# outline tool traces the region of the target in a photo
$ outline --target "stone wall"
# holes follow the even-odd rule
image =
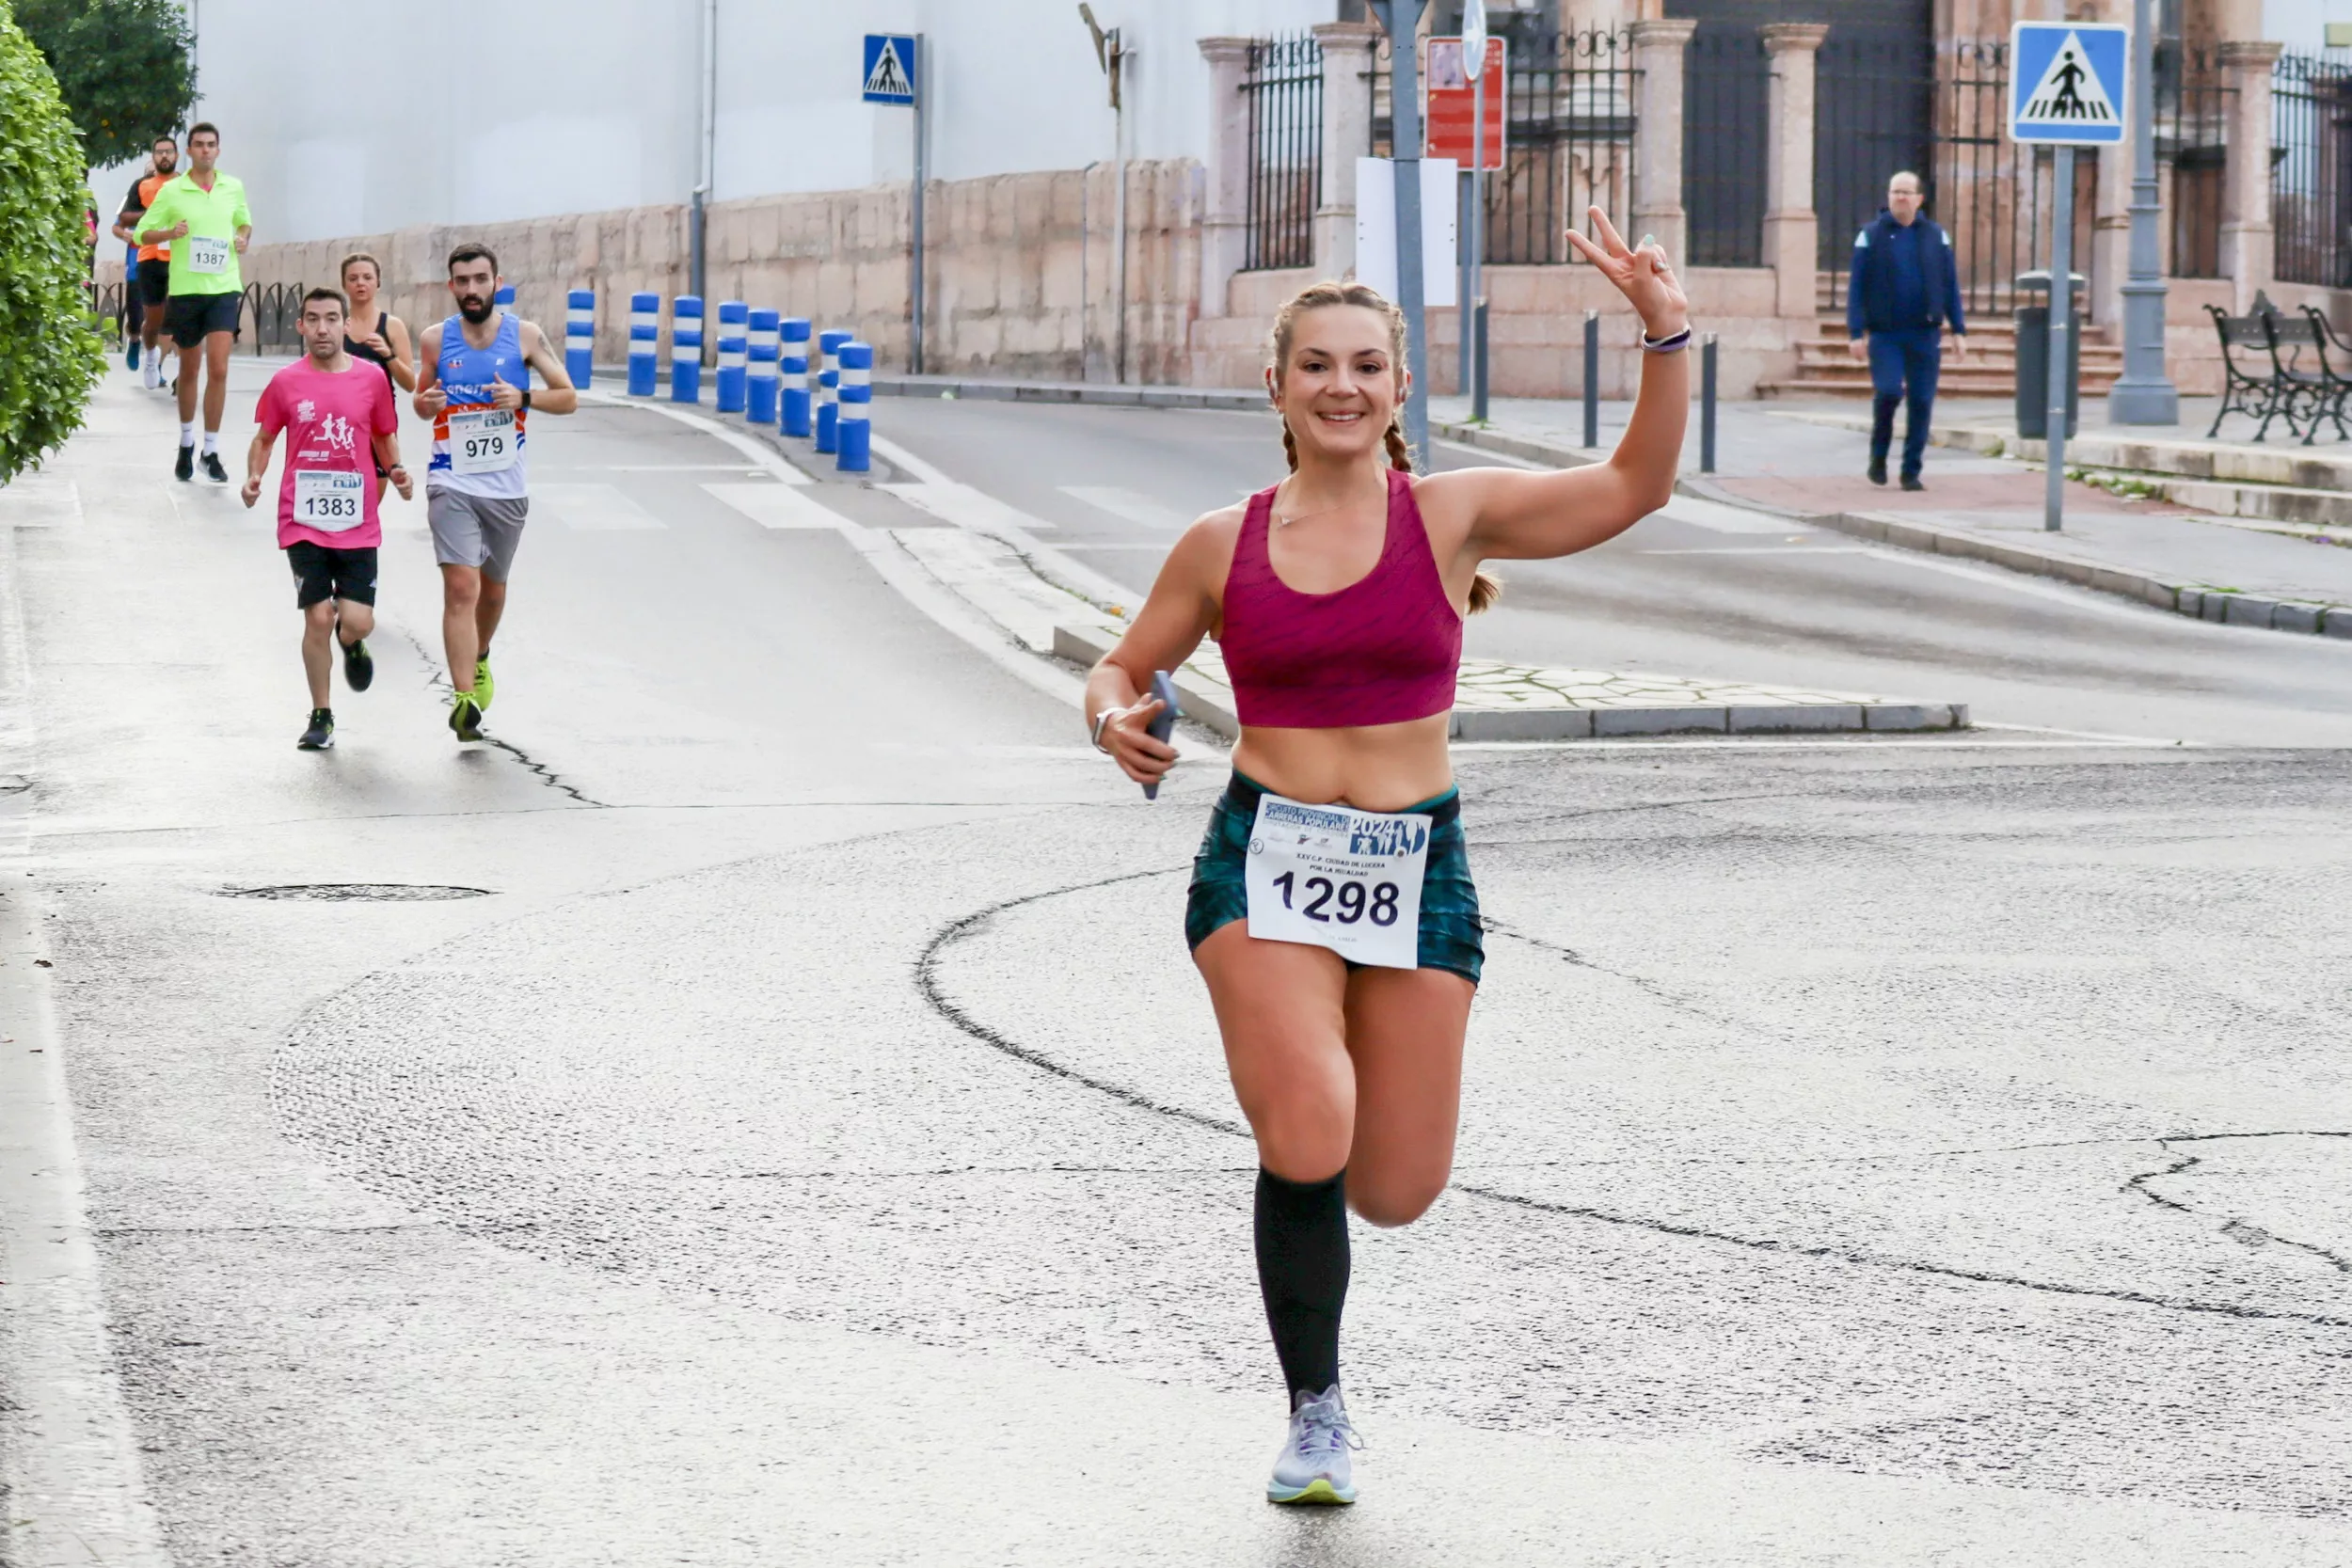
[[[932,184],[927,228],[927,369],[1026,379],[1109,378],[1117,354],[1113,169],[1103,166]],[[459,242],[478,239],[496,250],[520,312],[560,338],[570,288],[596,291],[596,361],[618,367],[626,356],[629,293],[650,290],[667,301],[688,288],[688,209],[670,204],[480,226],[424,226],[381,234],[254,246],[243,264],[247,283],[333,281],[341,256],[367,249],[384,262],[386,307],[416,326],[448,315],[445,255]],[[852,191],[750,198],[712,205],[707,218],[708,312],[728,297],[854,331],[876,347],[878,369],[904,370],[909,360],[909,189],[897,184]],[[1129,165],[1128,379],[1165,384],[1186,379],[1191,324],[1199,312],[1200,166],[1185,160]]]

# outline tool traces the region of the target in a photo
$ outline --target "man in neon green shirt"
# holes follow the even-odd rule
[[[215,126],[205,121],[192,128],[188,136],[189,170],[160,187],[140,222],[140,243],[172,245],[165,322],[182,356],[178,392],[181,430],[175,477],[184,482],[193,478],[199,361],[204,368],[203,467],[209,480],[228,483],[216,448],[225,404],[228,364],[242,301],[240,258],[250,241],[250,219],[242,182],[216,169],[220,137]]]

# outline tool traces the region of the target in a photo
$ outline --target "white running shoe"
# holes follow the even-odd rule
[[[1286,1441],[1277,1460],[1267,1489],[1268,1501],[1289,1504],[1352,1504],[1358,1496],[1353,1482],[1351,1450],[1364,1447],[1349,1418],[1337,1384],[1320,1395],[1297,1394]]]
[[[160,343],[153,353],[145,356],[141,370],[144,387],[149,389],[157,389],[163,386],[162,370],[162,349]]]

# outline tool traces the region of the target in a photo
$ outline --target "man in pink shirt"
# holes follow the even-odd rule
[[[405,500],[412,495],[411,481],[399,457],[396,413],[388,379],[372,366],[361,368],[342,348],[348,302],[336,289],[320,287],[307,293],[299,320],[307,356],[276,373],[259,402],[259,428],[249,447],[243,500],[249,509],[257,502],[278,433],[293,432],[279,499],[278,537],[297,582],[297,603],[305,617],[303,657],[313,708],[298,746],[321,751],[333,745],[330,638],[342,645],[346,681],[355,691],[368,689],[373,667],[363,640],[373,628],[380,528],[377,476],[389,478]]]

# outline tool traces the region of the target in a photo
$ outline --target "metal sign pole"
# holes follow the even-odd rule
[[[928,174],[927,99],[929,74],[925,34],[914,35],[913,125],[914,129],[914,161],[911,234],[911,373],[925,374],[924,329],[926,296],[925,213]]]
[[[2048,347],[2048,407],[2046,434],[2045,531],[2061,531],[2064,496],[2064,455],[2071,379],[2069,375],[2073,301],[2071,282],[2075,148],[2071,144],[2059,144],[2055,150],[2055,179]]]
[[[1471,376],[1463,392],[1472,396],[1478,373],[1483,370],[1484,342],[1477,341],[1477,325],[1482,279],[1485,136],[1485,49],[1482,38],[1473,84],[1473,128],[1468,250],[1468,287],[1463,293],[1457,315],[1467,339],[1473,344],[1467,361],[1473,367]]]
[[[1406,324],[1409,387],[1405,411],[1405,436],[1417,467],[1425,466],[1428,449],[1427,352],[1424,298],[1421,145],[1422,137],[1418,82],[1417,24],[1426,0],[1371,0],[1377,14],[1388,26],[1391,50],[1391,112],[1397,249],[1398,305]]]

